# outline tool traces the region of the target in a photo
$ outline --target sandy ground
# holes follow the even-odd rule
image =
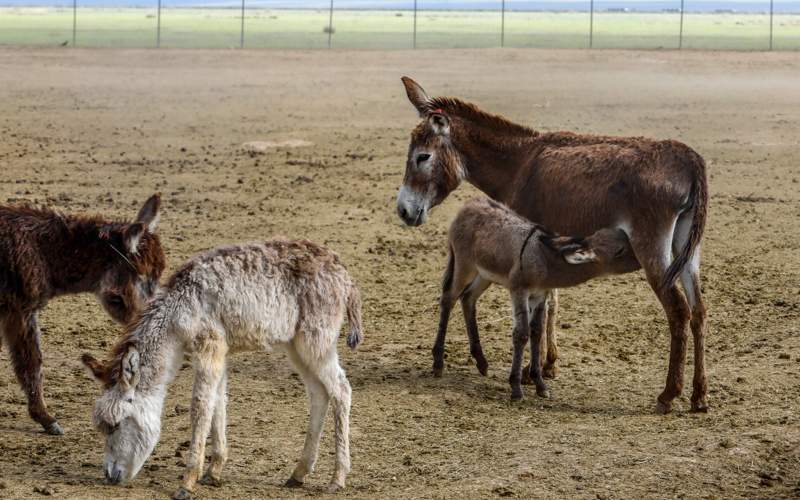
[[[281,235],[312,238],[339,252],[360,284],[365,302],[366,343],[356,353],[340,348],[354,391],[352,418],[353,469],[343,496],[366,498],[538,497],[547,498],[771,498],[800,496],[800,434],[798,416],[800,361],[800,173],[797,169],[800,105],[800,60],[796,54],[609,52],[516,50],[385,52],[328,52],[36,50],[0,49],[0,202],[32,201],[71,211],[90,211],[132,217],[143,198],[157,190],[165,197],[160,231],[168,254],[169,272],[192,253],[220,244]],[[417,120],[398,79],[403,73],[414,76],[433,94],[454,94],[541,129],[676,138],[696,148],[709,162],[711,197],[703,270],[710,315],[707,357],[712,412],[705,415],[688,414],[688,395],[680,399],[672,416],[656,416],[652,410],[666,376],[668,335],[665,317],[639,272],[562,292],[561,370],[548,401],[529,395],[519,405],[509,402],[510,306],[505,292],[494,288],[480,301],[479,320],[491,371],[481,378],[470,361],[460,314],[453,314],[445,377],[432,379],[430,351],[437,321],[438,286],[445,261],[445,229],[462,201],[476,192],[464,185],[419,228],[405,228],[394,214],[394,198],[401,181],[409,132]],[[64,437],[46,436],[28,417],[5,350],[0,351],[0,498],[33,497],[37,488],[60,498],[166,498],[178,485],[189,428],[190,369],[182,371],[169,391],[161,442],[139,476],[127,488],[102,485],[102,440],[90,427],[90,410],[99,389],[79,365],[80,352],[105,353],[119,332],[90,295],[54,300],[42,315],[48,404],[67,431]],[[330,417],[317,471],[301,491],[281,488],[301,450],[307,413],[304,389],[282,354],[250,353],[230,359],[229,460],[222,488],[199,487],[198,496],[206,498],[300,497],[321,495],[333,467]],[[240,146],[252,140],[273,143],[261,153]]]

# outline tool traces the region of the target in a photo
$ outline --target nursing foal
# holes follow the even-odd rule
[[[350,327],[347,344],[354,349],[362,339],[360,294],[335,252],[310,242],[278,240],[213,249],[188,260],[174,275],[114,348],[111,362],[102,363],[85,353],[83,361],[106,388],[94,407],[93,421],[106,437],[104,467],[106,478],[114,484],[134,478],[158,442],[164,398],[185,350],[193,352],[195,377],[191,409],[192,438],[182,487],[176,491],[174,498],[187,499],[202,471],[207,436],[211,433],[212,457],[203,482],[217,485],[227,457],[226,434],[226,360],[229,353],[247,350],[269,350],[274,346],[283,347],[302,377],[310,399],[310,418],[303,454],[286,486],[299,486],[314,468],[324,419],[331,399],[334,412],[336,460],[329,491],[343,487],[350,468],[349,439],[350,385],[338,360],[336,343],[345,313]]]
[[[47,410],[43,395],[42,358],[38,314],[52,298],[67,294],[92,292],[112,318],[121,323],[127,322],[139,311],[154,292],[164,267],[165,258],[158,236],[154,233],[159,215],[160,196],[154,195],[144,203],[134,222],[113,221],[101,216],[70,215],[47,209],[24,206],[0,206],[0,343],[5,342],[19,383],[27,397],[29,415],[50,434],[61,435],[63,431],[57,421]]]
[[[487,199],[474,199],[467,202],[453,221],[449,233],[449,258],[440,301],[440,322],[434,350],[443,349],[449,316],[455,302],[461,296],[473,296],[475,301],[494,282],[510,290],[514,318],[512,367],[509,379],[514,400],[522,399],[522,359],[529,337],[531,354],[530,375],[539,396],[548,397],[548,392],[542,376],[540,356],[542,332],[545,327],[545,309],[541,307],[551,289],[572,287],[603,275],[627,273],[639,267],[624,231],[610,228],[602,229],[585,238],[554,235],[543,227],[522,218],[500,203]],[[440,372],[444,364],[438,358],[433,370]],[[485,374],[486,367],[477,362],[479,370]]]

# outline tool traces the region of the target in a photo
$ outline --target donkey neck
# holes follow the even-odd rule
[[[460,154],[465,179],[491,198],[508,204],[512,201],[519,182],[525,182],[535,152],[537,132],[531,131],[523,131],[505,132],[476,127],[470,127],[465,134],[453,134],[453,144]]]
[[[165,395],[166,388],[174,378],[183,356],[183,344],[172,329],[173,317],[177,297],[174,292],[167,291],[154,298],[142,314],[133,328],[121,342],[135,347],[139,353],[140,359],[140,380],[137,389],[147,394]],[[121,348],[117,352],[125,353],[126,349]]]

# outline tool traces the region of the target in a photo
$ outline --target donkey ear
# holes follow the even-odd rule
[[[154,194],[146,201],[140,210],[135,220],[135,221],[143,224],[149,232],[154,232],[158,223],[160,215],[159,212],[161,200],[159,194]]]
[[[566,249],[561,253],[568,264],[584,264],[598,261],[597,255],[593,249],[577,246],[577,248],[570,249]]]
[[[428,104],[430,99],[422,87],[411,78],[404,76],[401,79],[405,87],[407,95],[410,101],[423,117],[428,110]]]
[[[139,381],[140,375],[140,356],[136,348],[130,347],[122,360],[120,379],[119,381],[123,388],[128,389],[136,387]]]
[[[138,254],[138,246],[142,236],[145,231],[145,226],[140,222],[136,222],[124,227],[122,235],[126,250],[132,254]]]
[[[105,382],[107,374],[107,370],[106,366],[91,355],[87,353],[85,353],[81,356],[81,360],[84,365],[96,379],[102,382]]]
[[[429,118],[431,126],[434,132],[439,135],[449,135],[450,129],[450,122],[448,118],[443,114],[439,113],[432,113]]]

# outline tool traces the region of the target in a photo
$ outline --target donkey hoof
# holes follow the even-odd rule
[[[672,411],[672,407],[671,403],[665,403],[659,400],[657,400],[656,409],[656,413],[661,415],[665,415],[670,413]]]
[[[708,413],[709,407],[705,399],[702,399],[698,401],[692,401],[691,406],[691,412],[696,413]]]
[[[64,434],[63,428],[55,421],[45,426],[43,426],[46,434],[59,436]]]
[[[223,483],[221,479],[213,476],[209,474],[205,474],[200,480],[199,482],[204,485],[214,487],[220,487]]]
[[[544,378],[551,379],[555,379],[557,375],[558,371],[557,365],[553,364],[551,365],[545,365],[542,370],[542,374]]]
[[[476,365],[479,372],[482,376],[486,376],[488,373],[488,363],[485,359],[481,359],[476,362]]]
[[[434,366],[433,369],[433,376],[436,378],[441,378],[443,374],[443,367],[438,367]]]
[[[298,480],[293,477],[291,477],[285,482],[284,486],[290,488],[297,488],[302,487],[304,483],[303,482]]]
[[[540,389],[538,387],[536,391],[538,396],[542,398],[550,398],[550,393],[548,389],[546,388]]]
[[[173,500],[187,500],[191,498],[191,492],[185,488],[184,487],[180,487],[172,496]]]
[[[326,488],[326,493],[331,494],[337,493],[337,492],[341,490],[344,486],[336,483],[330,483]]]
[[[517,402],[522,400],[523,398],[523,392],[520,390],[512,390],[511,399],[512,402]]]

